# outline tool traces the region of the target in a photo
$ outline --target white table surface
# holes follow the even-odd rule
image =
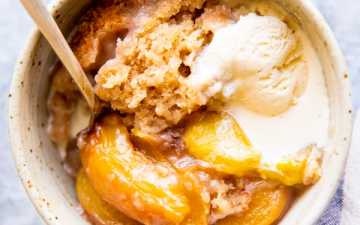
[[[39,218],[27,197],[16,175],[10,149],[7,127],[8,92],[14,65],[17,57],[24,44],[27,37],[32,28],[32,23],[20,6],[19,1],[13,0],[0,0],[0,77],[1,75],[0,84],[0,154],[0,225],[38,225],[42,224]],[[348,61],[353,88],[353,100],[354,108],[358,109],[360,105],[360,0],[312,0],[324,15],[333,30]]]

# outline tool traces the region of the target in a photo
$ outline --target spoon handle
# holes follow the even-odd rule
[[[45,6],[41,0],[20,0],[24,7],[37,25],[42,34],[43,34],[63,64],[66,68],[77,85],[85,98],[90,108],[93,109],[95,108],[96,99],[93,88],[85,73],[76,57],[72,51],[66,40],[61,32],[54,19],[47,10]]]

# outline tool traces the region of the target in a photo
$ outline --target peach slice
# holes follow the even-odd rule
[[[323,151],[314,145],[310,145],[295,154],[285,157],[274,165],[268,164],[261,165],[259,169],[259,173],[263,179],[270,179],[281,183],[289,186],[298,185],[311,185],[315,183],[320,179],[322,170],[321,169],[322,160],[323,156]]]
[[[120,116],[116,114],[111,114],[104,117],[98,121],[93,129],[79,140],[79,145],[81,152],[82,163],[88,178],[96,191],[108,203],[130,217],[140,222],[148,225],[153,224],[180,224],[188,216],[190,209],[189,202],[186,197],[184,187],[179,176],[169,163],[156,161],[135,150],[129,139],[129,135],[127,129],[122,125]]]
[[[269,185],[266,184],[266,181],[259,181],[263,183],[254,190],[252,198],[248,210],[241,214],[237,215],[230,216],[218,222],[217,225],[270,225],[279,220],[286,210],[292,198],[292,195],[289,187]]]
[[[250,142],[245,134],[233,117],[226,113],[206,112],[194,114],[187,123],[185,130],[184,137],[185,145],[190,154],[199,159],[207,162],[220,172],[240,176],[253,171],[259,166],[261,156],[259,152],[253,150]]]
[[[80,170],[79,174],[77,175],[76,184],[76,190],[79,201],[81,205],[85,210],[90,221],[97,225],[141,225],[138,222],[133,220],[126,216],[116,209],[101,199],[100,197],[93,188],[84,171]]]
[[[191,200],[190,208],[190,212],[186,219],[180,225],[208,225],[208,218],[210,211],[210,205],[209,201],[203,199],[203,191],[205,188],[198,177],[196,171],[178,168],[174,165],[172,166],[178,171],[186,190],[185,194],[187,198]],[[131,132],[131,137],[134,143],[134,145],[143,150],[157,160],[162,161],[173,162],[179,159],[173,157],[173,160],[170,159],[172,154],[171,152],[176,150],[168,147],[164,146],[164,141],[159,134],[147,134],[142,132],[137,129],[133,129]]]

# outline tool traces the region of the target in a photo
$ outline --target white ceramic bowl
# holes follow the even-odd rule
[[[39,32],[35,31],[31,37],[24,51],[19,60],[14,76],[11,90],[10,107],[10,132],[13,151],[19,176],[31,200],[46,223],[52,225],[74,225],[89,224],[79,215],[79,208],[74,190],[74,183],[63,169],[57,152],[46,133],[45,125],[47,118],[46,101],[48,90],[50,73],[57,60],[51,49]],[[307,33],[318,53],[325,74],[330,98],[331,122],[331,127],[329,131],[331,142],[329,146],[330,152],[326,155],[323,166],[323,175],[320,181],[299,198],[286,215],[280,224],[299,225],[309,225],[315,223],[330,201],[336,189],[339,180],[342,176],[350,142],[352,119],[351,98],[348,71],[341,52],[332,33],[323,18],[310,2],[305,0],[276,0],[295,16],[299,19],[303,28]],[[59,0],[52,9],[63,32],[68,34],[77,18],[91,0]]]

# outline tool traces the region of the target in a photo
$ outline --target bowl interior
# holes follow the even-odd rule
[[[50,75],[57,60],[49,45],[36,31],[32,36],[18,64],[12,84],[10,104],[10,133],[17,169],[21,179],[30,197],[41,216],[49,224],[64,224],[73,225],[88,224],[80,215],[81,209],[78,204],[74,190],[74,184],[72,180],[64,171],[57,152],[53,145],[48,138],[46,132],[46,124],[47,118],[46,101]],[[314,223],[319,217],[329,202],[335,191],[344,167],[350,140],[351,130],[351,98],[348,72],[341,53],[331,32],[323,19],[308,1],[294,0],[275,0],[300,20],[302,27],[307,33],[320,59],[324,72],[330,98],[331,126],[329,130],[330,142],[328,147],[329,151],[324,159],[323,170],[323,175],[320,181],[299,198],[281,222],[282,225],[289,224],[309,225]],[[68,34],[77,18],[90,2],[90,0],[69,1],[59,1],[53,8],[53,13],[57,15],[57,21],[65,34]]]

